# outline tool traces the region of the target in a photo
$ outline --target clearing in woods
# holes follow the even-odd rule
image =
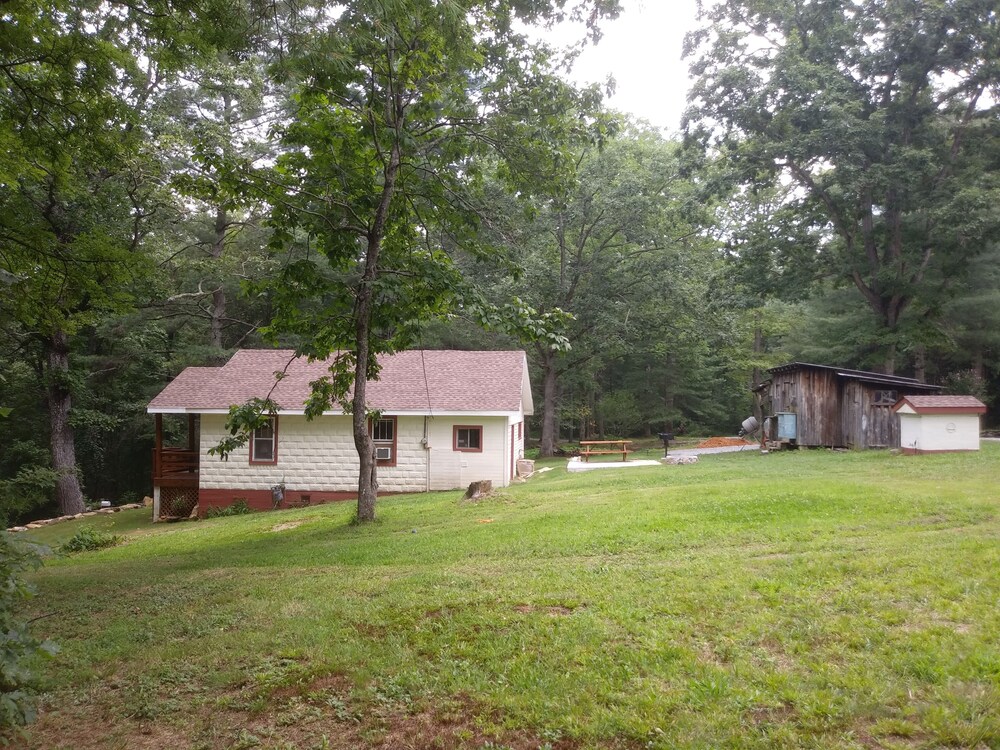
[[[518,748],[889,748],[1000,747],[1000,445],[986,445],[980,453],[905,457],[882,453],[797,452],[760,456],[751,451],[707,457],[696,465],[568,475],[562,466],[475,504],[461,501],[462,491],[383,499],[374,525],[353,526],[351,503],[153,527],[123,512],[102,522],[128,535],[122,547],[53,559],[34,577],[41,594],[32,604],[35,631],[60,643],[62,654],[43,668],[48,691],[39,721],[17,745],[40,750],[102,748]],[[36,536],[54,543],[77,528],[69,523],[42,529]]]

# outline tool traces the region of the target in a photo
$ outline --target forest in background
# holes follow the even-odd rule
[[[600,88],[575,89],[562,76],[572,54],[535,43],[521,27],[573,16],[586,22],[588,44],[599,39],[600,22],[620,11],[615,0],[433,3],[428,0],[356,0],[335,4],[144,0],[126,3],[7,0],[0,5],[0,507],[8,522],[49,513],[70,497],[130,501],[149,492],[153,423],[144,406],[187,365],[220,365],[239,347],[290,346],[316,356],[355,344],[358,299],[372,303],[365,335],[374,356],[403,348],[523,348],[528,352],[537,411],[528,433],[547,452],[559,442],[603,435],[638,436],[663,430],[731,434],[750,411],[750,386],[768,366],[795,359],[920,377],[994,404],[1000,381],[1000,185],[1000,39],[996,10],[981,0],[938,2],[714,3],[687,44],[694,82],[683,137],[672,140],[603,106]],[[366,278],[374,247],[381,276]]]

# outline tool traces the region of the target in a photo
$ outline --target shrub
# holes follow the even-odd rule
[[[110,534],[99,531],[91,527],[83,526],[72,537],[60,546],[59,550],[64,553],[71,553],[98,550],[118,545],[124,540],[123,536]]]
[[[235,500],[232,504],[224,508],[214,507],[209,507],[205,514],[206,518],[228,517],[248,514],[253,512],[244,498],[240,498]]]
[[[23,580],[23,571],[39,567],[44,548],[17,540],[8,532],[0,530],[0,730],[8,730],[31,722],[35,718],[34,697],[37,688],[31,662],[39,656],[51,656],[57,652],[57,647],[49,641],[40,641],[30,635],[27,624],[16,615],[20,603],[34,595],[34,589]]]

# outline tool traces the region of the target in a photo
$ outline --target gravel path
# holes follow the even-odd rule
[[[759,450],[759,445],[755,444],[748,444],[744,446],[731,446],[708,448],[676,449],[671,449],[668,455],[677,456],[693,456],[707,454],[749,451]]]

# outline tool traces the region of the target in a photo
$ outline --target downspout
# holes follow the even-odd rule
[[[510,486],[512,477],[512,471],[511,473],[513,451],[514,449],[513,440],[512,425],[509,417],[505,419],[505,449],[503,457],[501,476],[504,477],[504,487]]]
[[[433,417],[433,406],[430,393],[426,369],[425,352],[421,346],[420,353],[423,376],[427,401],[428,414],[424,416],[423,436],[421,441],[425,451],[425,492],[429,492],[431,484],[431,459],[428,428],[428,419]]]
[[[423,421],[423,436],[421,442],[425,451],[425,492],[429,492],[431,483],[431,455],[429,442],[428,425],[428,421],[429,417],[425,415]]]

